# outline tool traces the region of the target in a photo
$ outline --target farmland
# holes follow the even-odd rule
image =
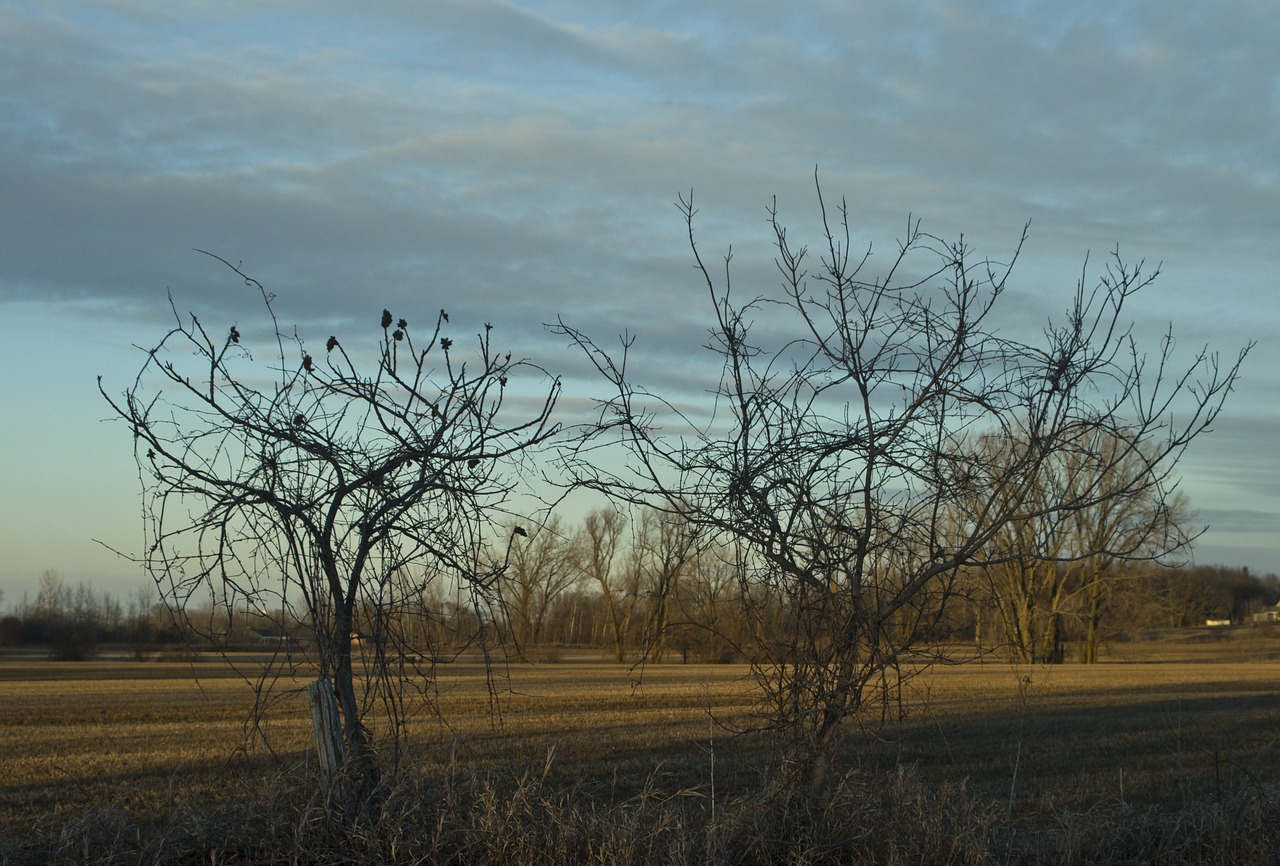
[[[1271,807],[1277,806],[1280,636],[1241,629],[1232,635],[1200,632],[1116,646],[1104,664],[1020,667],[992,661],[934,669],[914,680],[905,698],[905,716],[847,737],[841,765],[862,778],[891,778],[904,772],[925,791],[959,785],[985,812],[1031,828],[1092,811],[1146,813],[1193,810],[1250,792]],[[217,657],[138,661],[109,655],[84,663],[50,663],[32,655],[0,659],[0,806],[6,838],[15,839],[34,826],[50,831],[103,807],[138,822],[137,833],[158,817],[260,796],[264,779],[286,787],[314,772],[304,687],[309,671],[280,669],[261,724],[271,748],[265,749],[249,724],[255,690]],[[415,725],[409,762],[423,779],[457,776],[537,780],[551,789],[587,791],[595,802],[623,802],[645,792],[684,796],[699,808],[752,794],[766,784],[769,751],[763,738],[732,733],[750,726],[754,691],[746,666],[664,665],[641,669],[568,653],[558,664],[500,666],[490,670],[468,661],[443,666]],[[243,671],[261,670],[261,660],[247,655],[235,659]]]

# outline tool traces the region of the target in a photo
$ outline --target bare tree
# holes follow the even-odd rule
[[[985,560],[988,543],[1005,527],[1095,505],[1113,495],[1108,487],[1088,490],[1066,501],[1030,506],[1016,495],[1035,479],[1038,466],[1096,432],[1126,431],[1133,450],[1157,443],[1143,472],[1170,472],[1189,443],[1209,426],[1236,378],[1244,353],[1224,366],[1206,350],[1175,371],[1171,338],[1149,359],[1134,341],[1122,318],[1130,299],[1154,277],[1117,259],[1090,291],[1082,281],[1062,323],[1050,322],[1038,344],[999,335],[991,321],[1023,242],[1005,265],[975,259],[965,244],[929,236],[914,221],[879,273],[870,275],[871,249],[857,255],[851,245],[847,203],[831,215],[818,188],[825,233],[817,262],[792,241],[773,207],[770,212],[782,291],[740,300],[733,290],[729,257],[717,279],[695,245],[693,197],[679,199],[694,259],[715,315],[709,345],[715,357],[714,412],[709,422],[685,416],[671,403],[635,384],[627,368],[628,338],[614,355],[563,321],[558,330],[583,349],[610,387],[598,420],[566,462],[580,484],[680,514],[706,534],[739,542],[744,602],[766,612],[769,597],[784,600],[772,632],[762,634],[758,673],[769,724],[787,730],[799,771],[820,782],[844,722],[892,705],[903,681],[926,660],[929,637],[944,615],[959,569]],[[965,444],[986,431],[1018,440],[1007,459],[993,463]],[[597,457],[602,443],[613,439],[630,458],[610,465]]]
[[[1049,663],[1062,661],[1064,607],[1069,591],[1070,530],[1076,523],[1066,511],[1060,520],[1053,506],[1064,494],[1065,478],[1053,472],[1064,467],[1048,459],[1026,465],[1035,475],[1019,479],[1005,490],[996,490],[997,507],[1012,514],[1019,510],[1040,515],[1039,519],[1008,520],[994,530],[984,552],[987,563],[975,572],[1001,625],[1009,658],[1022,663]],[[980,460],[987,466],[1001,466],[1008,460],[1022,460],[1019,442],[1012,442],[1002,435],[981,435],[976,446]],[[991,499],[993,491],[979,484],[970,492],[974,500],[967,508],[979,508]]]
[[[992,537],[983,555],[990,563],[981,569],[989,602],[1000,618],[1012,656],[1023,663],[1062,663],[1068,622],[1075,625],[1082,663],[1096,662],[1103,618],[1117,582],[1137,572],[1116,567],[1121,562],[1169,562],[1171,557],[1187,553],[1197,533],[1188,531],[1188,504],[1170,473],[1176,464],[1163,461],[1153,442],[1136,445],[1126,431],[1089,429],[1034,466],[1035,478],[1025,479],[1006,495],[1001,507],[1026,514],[1025,518],[1007,522]],[[977,445],[987,463],[997,465],[1024,447],[1000,437],[987,436]],[[985,490],[974,494],[983,501],[1000,492]]]
[[[1103,621],[1120,584],[1143,573],[1125,564],[1177,565],[1179,556],[1185,559],[1195,538],[1204,530],[1192,531],[1190,502],[1160,470],[1146,471],[1155,455],[1128,447],[1124,438],[1108,435],[1087,452],[1091,459],[1075,460],[1070,476],[1079,490],[1082,485],[1091,485],[1099,494],[1095,506],[1071,512],[1073,613],[1078,625],[1079,662],[1096,664],[1103,637]],[[1125,490],[1121,485],[1134,478],[1143,479],[1148,483]],[[1114,455],[1121,451],[1120,462],[1113,467]]]
[[[581,574],[577,548],[566,535],[559,517],[553,516],[529,532],[520,527],[513,527],[509,564],[501,585],[501,596],[508,628],[517,654],[523,659],[535,659],[545,637],[545,625],[555,603],[579,581]]]
[[[685,519],[681,514],[644,509],[634,531],[632,545],[632,559],[640,575],[640,583],[647,605],[641,651],[649,662],[660,663],[665,659],[671,623],[671,609],[679,590],[682,577],[698,553],[699,534],[696,526]]]
[[[599,588],[600,597],[604,607],[606,627],[609,631],[612,655],[617,662],[625,661],[628,639],[640,596],[640,570],[634,556],[623,563],[623,537],[628,522],[621,511],[611,508],[603,508],[588,514],[585,518],[576,543],[581,551],[579,559],[585,580]]]
[[[390,649],[411,575],[443,575],[480,594],[490,593],[503,565],[487,566],[482,554],[516,482],[512,472],[556,431],[549,419],[561,386],[532,364],[492,348],[488,323],[465,351],[448,333],[448,316],[442,309],[420,341],[407,321],[383,310],[371,353],[329,336],[321,349],[281,330],[262,284],[229,265],[259,297],[271,330],[253,346],[234,324],[210,330],[194,314],[184,317],[170,301],[175,324],[146,354],[135,381],[117,398],[98,388],[132,433],[143,491],[146,546],[141,559],[174,610],[185,611],[207,599],[212,609],[272,612],[311,631],[314,660],[336,693],[354,802],[368,798],[381,775],[373,744],[378,707],[396,711],[403,681]],[[399,745],[399,720],[392,719],[381,735]],[[526,400],[509,400],[510,385],[521,376]]]
[[[686,662],[691,656],[702,662],[729,662],[750,656],[750,644],[756,635],[744,622],[742,599],[738,597],[740,568],[733,549],[723,544],[702,544],[697,546],[676,590],[678,617],[672,625],[678,647]]]

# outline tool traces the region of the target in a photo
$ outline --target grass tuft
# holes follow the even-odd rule
[[[0,848],[6,864],[260,863],[523,864],[530,866],[646,866],[694,864],[709,866],[832,866],[857,863],[896,864],[1232,864],[1238,866],[1274,863],[1279,838],[1276,789],[1250,786],[1220,800],[1191,803],[1178,810],[1140,809],[1109,801],[1084,812],[1062,811],[1009,821],[1003,803],[978,797],[962,784],[929,784],[905,767],[888,774],[848,773],[821,791],[779,782],[720,801],[713,820],[707,790],[666,791],[649,784],[638,794],[616,801],[585,785],[559,787],[534,774],[404,775],[388,787],[381,812],[347,821],[326,809],[315,788],[283,774],[242,800],[176,807],[149,824],[116,809],[90,809],[71,819],[39,821],[25,841]]]

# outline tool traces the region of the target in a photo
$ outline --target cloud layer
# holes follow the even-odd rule
[[[331,331],[362,327],[385,306],[425,319],[444,305],[471,328],[489,320],[518,351],[571,374],[582,365],[541,327],[561,315],[595,335],[635,332],[652,382],[679,384],[706,325],[675,196],[694,189],[701,250],[714,257],[733,245],[738,285],[765,292],[774,284],[765,209],[773,197],[798,237],[811,236],[816,224],[813,167],[830,195],[848,195],[856,234],[889,248],[911,212],[942,237],[964,236],[982,253],[1007,257],[1028,218],[1033,226],[1010,303],[1032,325],[1062,308],[1088,252],[1096,262],[1119,242],[1124,253],[1164,263],[1166,273],[1136,315],[1154,333],[1171,321],[1188,348],[1208,342],[1227,351],[1276,331],[1275,275],[1280,266],[1280,23],[1267,3],[1238,1],[1201,6],[1038,2],[877,4],[732,2],[600,4],[482,0],[306,4],[45,1],[0,4],[0,301],[10,322],[37,325],[7,341],[5,363],[32,373],[2,394],[29,429],[70,424],[92,440],[95,464],[122,457],[117,430],[85,426],[103,415],[88,387],[50,409],[31,383],[128,373],[126,347],[163,329],[170,289],[180,306],[243,322],[253,309],[232,275],[193,247],[239,262],[280,297],[281,315],[321,341]],[[1247,541],[1254,568],[1276,569],[1280,474],[1272,454],[1278,349],[1260,344],[1218,435],[1188,466],[1188,493],[1208,511],[1256,513],[1230,537],[1206,535],[1205,550],[1226,562]],[[6,535],[6,548],[24,549],[0,580],[30,580],[44,553]],[[88,465],[55,470],[49,458],[51,495],[66,496]],[[83,336],[51,345],[37,323],[56,319]],[[63,567],[78,574],[95,567],[88,553]]]

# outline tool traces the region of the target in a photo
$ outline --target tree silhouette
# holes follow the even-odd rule
[[[1208,429],[1236,378],[1247,349],[1225,366],[1206,349],[1175,371],[1171,336],[1148,358],[1123,320],[1130,300],[1156,276],[1115,258],[1091,290],[1081,281],[1062,321],[1050,321],[1038,342],[999,334],[992,321],[1026,234],[1004,266],[974,256],[965,244],[927,235],[914,220],[878,274],[870,274],[871,248],[860,254],[852,246],[846,201],[832,215],[818,186],[824,233],[817,259],[792,240],[773,207],[770,213],[781,291],[741,299],[733,290],[729,256],[719,279],[708,269],[695,244],[693,195],[678,201],[713,316],[707,389],[716,396],[710,421],[698,420],[634,382],[627,366],[630,338],[613,354],[564,321],[556,328],[583,350],[609,386],[599,417],[564,458],[577,482],[625,501],[648,503],[689,521],[710,540],[737,545],[743,609],[758,622],[756,674],[763,687],[763,709],[772,727],[785,730],[795,767],[816,784],[822,780],[844,722],[890,708],[904,679],[920,668],[962,568],[990,563],[990,541],[1008,528],[1084,511],[1168,475],[1190,442]],[[1042,467],[1068,451],[1080,455],[1111,433],[1123,443],[1117,451],[1091,456],[1112,468],[1107,483],[1045,502],[1029,495]],[[985,434],[1011,444],[998,461],[970,444]],[[609,442],[624,450],[626,460],[599,459]]]
[[[263,364],[251,354],[250,335],[233,328],[215,337],[195,315],[181,316],[170,299],[175,325],[149,350],[133,383],[117,398],[98,388],[133,435],[143,491],[146,546],[141,561],[178,612],[212,600],[217,610],[280,611],[280,618],[311,630],[310,653],[337,696],[353,800],[363,802],[379,783],[379,759],[371,743],[375,731],[391,748],[402,743],[404,658],[420,656],[400,628],[426,580],[445,575],[487,598],[503,568],[485,555],[523,465],[556,431],[550,419],[561,385],[535,365],[493,352],[487,327],[469,353],[461,353],[440,333],[447,319],[442,310],[421,343],[403,318],[392,335],[392,315],[383,310],[380,335],[367,355],[348,354],[348,340],[329,335],[321,358],[310,355],[302,338],[283,333],[262,284],[228,264],[259,296],[272,332],[251,349],[271,359]],[[521,376],[535,398],[510,405],[508,383]]]

